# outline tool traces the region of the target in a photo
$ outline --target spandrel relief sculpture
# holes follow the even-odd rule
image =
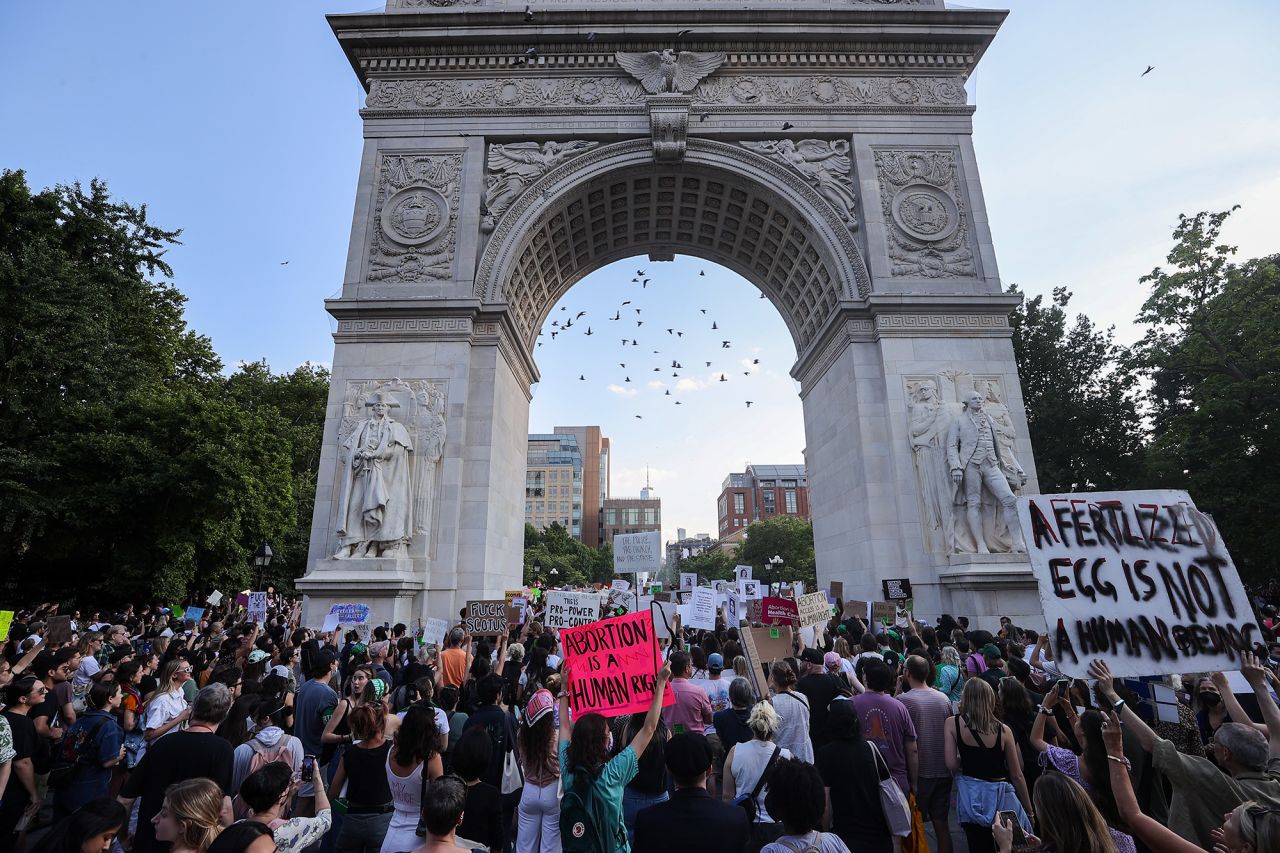
[[[959,371],[949,371],[943,376],[909,378],[907,382],[910,438],[927,544],[934,553],[1005,553],[1025,551],[1016,511],[1016,494],[1028,479],[1014,452],[1015,434],[1012,421],[996,380],[978,379]],[[957,402],[943,401],[944,387]]]
[[[416,538],[428,541],[435,493],[436,470],[441,459],[446,436],[444,390],[438,385],[420,380],[407,382],[396,380],[388,382],[369,381],[350,385],[338,439],[340,460],[336,527],[337,545],[335,559],[405,557]]]

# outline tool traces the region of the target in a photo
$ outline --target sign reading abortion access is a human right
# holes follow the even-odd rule
[[[596,712],[609,717],[646,711],[652,702],[656,684],[656,673],[662,664],[651,612],[644,611],[607,619],[562,631],[560,639],[566,666],[570,673],[568,685],[570,704],[576,719],[583,713]],[[675,704],[674,692],[667,689],[663,699],[664,707]]]
[[[1213,520],[1196,509],[1186,491],[1151,490],[1024,496],[1017,501],[1021,524],[1044,610],[1056,666],[1071,677],[1085,677],[1090,660],[1105,657],[1115,675],[1123,677],[1238,669],[1238,651],[1252,648],[1262,635],[1236,570]]]

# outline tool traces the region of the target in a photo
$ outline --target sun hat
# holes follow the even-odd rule
[[[261,649],[254,649],[249,654],[247,659],[250,664],[258,663],[270,657],[269,653]]]
[[[526,725],[531,727],[545,716],[553,711],[555,706],[555,701],[550,691],[545,689],[539,689],[531,697],[526,708]]]

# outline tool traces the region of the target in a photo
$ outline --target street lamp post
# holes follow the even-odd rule
[[[780,555],[776,555],[767,561],[773,569],[773,573],[776,577],[776,581],[778,585],[778,590],[780,593],[781,577],[781,572],[784,561]]]
[[[549,573],[551,577],[552,581],[552,585],[554,586],[554,579],[559,575],[558,569],[553,567]]]
[[[263,586],[263,574],[265,570],[271,563],[273,556],[273,552],[268,543],[264,541],[260,547],[254,552],[253,559],[257,574],[257,584],[254,590],[261,590]]]

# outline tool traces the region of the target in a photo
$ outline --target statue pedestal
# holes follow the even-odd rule
[[[407,558],[380,558],[326,559],[317,560],[311,572],[296,581],[297,590],[304,594],[302,626],[319,629],[332,605],[338,603],[362,603],[370,606],[370,624],[402,622],[412,627],[415,620],[422,617],[426,586],[426,570],[415,568],[415,559]]]
[[[999,553],[995,554],[954,554],[948,556],[948,566],[938,569],[938,582],[950,592],[951,615],[969,617],[971,629],[984,629],[994,633],[1000,629],[999,617],[1008,616],[1015,625],[1043,632],[1046,627],[1036,581],[1026,554]]]

